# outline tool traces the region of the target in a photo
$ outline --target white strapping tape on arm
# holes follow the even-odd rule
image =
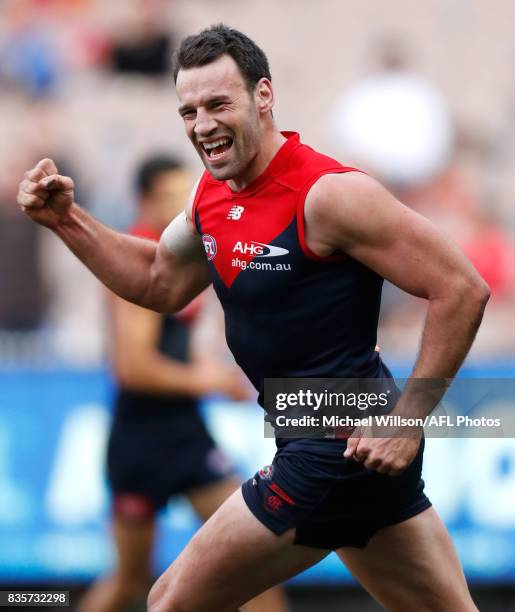
[[[199,259],[204,255],[204,251],[200,237],[197,232],[194,232],[187,219],[185,212],[181,212],[166,228],[162,234],[160,241],[167,249],[171,253],[185,259]]]
[[[201,176],[196,182],[189,196],[186,206],[186,212],[182,212],[175,218],[171,222],[164,231],[161,237],[161,241],[170,253],[186,259],[201,259],[206,255],[200,237],[188,220],[187,213],[191,216],[192,212],[193,204],[201,180]]]

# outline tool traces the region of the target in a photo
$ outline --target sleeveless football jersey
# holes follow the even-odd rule
[[[240,192],[233,192],[226,182],[216,180],[206,171],[201,178],[193,204],[192,214],[204,245],[215,289],[225,312],[227,342],[237,362],[262,396],[263,378],[270,377],[374,377],[387,375],[375,348],[383,278],[342,252],[323,258],[311,253],[305,241],[304,204],[309,189],[323,174],[355,171],[301,143],[297,133],[284,132],[287,139],[264,172]]]

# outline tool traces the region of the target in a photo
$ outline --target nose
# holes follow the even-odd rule
[[[197,112],[195,125],[194,130],[195,134],[199,137],[204,137],[208,136],[216,130],[217,126],[216,122],[212,116],[209,113],[202,109],[198,109]]]

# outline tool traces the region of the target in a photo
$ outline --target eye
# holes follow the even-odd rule
[[[196,111],[192,109],[190,110],[183,111],[181,115],[183,119],[187,120],[192,119],[196,116]]]

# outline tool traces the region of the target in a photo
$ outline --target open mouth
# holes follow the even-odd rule
[[[224,137],[212,142],[206,142],[202,143],[202,147],[207,156],[210,161],[221,159],[227,152],[231,147],[233,143],[232,139],[228,137]]]

